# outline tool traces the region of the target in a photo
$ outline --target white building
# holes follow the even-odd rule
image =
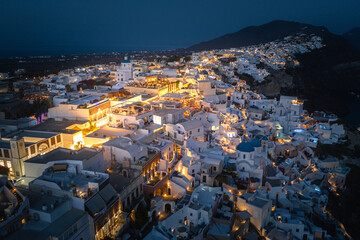
[[[179,123],[175,124],[166,124],[165,131],[167,136],[168,136],[174,139],[181,142],[185,140],[190,137],[192,137],[196,139],[203,139],[204,137],[204,128],[201,121],[199,120],[188,120],[190,121],[186,121]]]
[[[261,151],[262,146],[260,140],[255,138],[250,142],[243,142],[239,144],[236,148],[236,154],[237,158],[236,160],[237,168],[240,179],[246,181],[253,177],[252,184],[258,185],[262,183],[263,171],[260,167],[260,162],[255,162],[255,155],[258,155]],[[254,182],[256,178],[258,180]]]
[[[110,111],[110,102],[107,98],[103,98],[98,96],[93,96],[89,95],[87,96],[83,96],[77,99],[64,103],[60,103],[57,107],[53,107],[49,109],[49,118],[53,118],[56,120],[61,120],[65,119],[70,120],[82,120],[91,121],[99,127],[103,125],[108,123],[108,118],[107,116]]]
[[[103,144],[104,160],[107,168],[110,166],[112,161],[115,161],[121,164],[125,167],[129,167],[134,164],[138,163],[141,158],[147,157],[147,147],[141,145],[133,142],[130,138],[119,136]]]
[[[116,73],[116,81],[119,82],[127,82],[131,79],[133,78],[133,70],[132,63],[128,60],[126,58],[121,62],[120,66],[117,66]]]
[[[68,149],[62,148],[57,148],[43,155],[39,155],[35,157],[29,159],[24,162],[25,172],[25,178],[36,178],[42,175],[43,172],[49,167],[55,164],[69,164],[76,165],[78,170],[82,170],[82,169],[90,171],[105,172],[104,162],[103,157],[103,153],[94,149],[84,148],[76,151]]]
[[[175,124],[180,120],[184,118],[184,110],[182,109],[170,109],[164,108],[154,113],[153,117],[153,121],[154,123],[159,125],[163,125],[168,123]]]
[[[196,226],[204,224],[206,225],[209,224],[212,216],[213,209],[216,208],[223,194],[220,187],[218,188],[209,187],[201,185],[194,190],[189,203],[180,209],[164,221],[160,222],[160,225],[165,227],[167,229],[171,228],[175,230],[178,227],[183,226],[187,228],[190,226]]]
[[[241,211],[248,211],[252,216],[250,219],[251,223],[258,229],[256,230],[262,231],[263,229],[268,223],[270,219],[271,215],[272,205],[272,201],[267,199],[261,198],[258,197],[253,194],[249,193],[246,193],[241,195],[241,196],[237,198],[237,208]]]

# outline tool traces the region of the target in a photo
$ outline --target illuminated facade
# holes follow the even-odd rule
[[[130,84],[128,84],[123,88],[125,89],[132,93],[137,94],[151,94],[161,96],[165,94],[170,92],[174,92],[178,91],[180,87],[180,83],[179,81],[175,81],[173,82],[168,80],[165,76],[154,75],[152,76],[146,77],[145,81],[139,82],[134,82]]]
[[[49,117],[53,118],[56,120],[60,121],[64,119],[71,120],[75,120],[90,121],[98,127],[102,126],[108,123],[108,115],[110,111],[110,100],[105,98],[101,100],[101,97],[93,96],[86,96],[81,98],[65,103],[49,109]]]
[[[44,154],[63,145],[63,142],[61,133],[53,133],[25,130],[9,138],[2,138],[0,142],[0,165],[9,168],[11,178],[19,178],[25,174],[24,163],[27,159],[36,156],[40,154]]]
[[[134,103],[123,106],[116,106],[112,107],[109,116],[109,124],[112,126],[116,127],[120,127],[127,128],[129,124],[130,125],[135,125],[139,127],[143,127],[145,123],[146,125],[148,122],[149,124],[152,119],[153,112],[152,107],[148,104],[137,102],[138,103]]]

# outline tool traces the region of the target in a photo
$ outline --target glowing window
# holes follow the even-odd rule
[[[10,171],[14,171],[12,169],[12,165],[10,161],[7,161],[7,167],[8,167]]]

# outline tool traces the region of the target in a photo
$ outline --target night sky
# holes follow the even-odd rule
[[[276,19],[296,21],[316,25],[323,25],[334,33],[342,34],[354,27],[360,26],[360,0],[219,0],[167,0],[65,0],[0,0],[0,57],[32,55],[49,55],[119,51],[172,49],[189,46],[193,44],[236,31],[251,25],[260,25]]]

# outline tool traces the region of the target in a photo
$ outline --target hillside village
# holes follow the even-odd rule
[[[331,156],[326,157],[316,154],[319,145],[346,143],[346,132],[337,115],[320,112],[309,113],[304,107],[304,101],[296,96],[265,97],[262,93],[253,91],[243,76],[249,76],[260,84],[275,70],[299,67],[297,55],[324,47],[321,38],[315,35],[295,35],[269,43],[245,47],[198,52],[169,61],[159,55],[152,61],[137,59],[129,54],[120,64],[116,63],[74,67],[37,79],[22,79],[13,83],[14,90],[23,93],[27,101],[45,100],[51,103],[48,110],[30,118],[20,118],[16,120],[1,119],[0,164],[9,174],[1,178],[0,238],[19,239],[31,236],[35,239],[246,239],[345,239],[349,237],[342,223],[333,218],[326,209],[329,194],[337,195],[343,190],[346,178],[350,170],[341,159]],[[14,96],[5,93],[0,100],[9,102]],[[4,72],[0,77],[4,79],[8,77]]]

